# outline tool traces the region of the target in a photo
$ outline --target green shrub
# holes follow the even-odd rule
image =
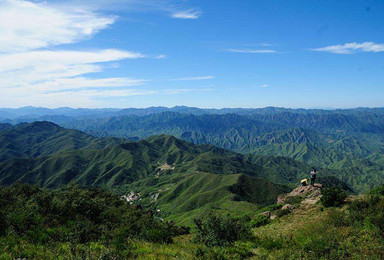
[[[6,234],[7,225],[6,221],[6,217],[5,212],[4,214],[1,210],[0,212],[0,236],[2,236]]]
[[[345,191],[341,189],[332,187],[333,188],[326,188],[322,190],[322,196],[320,200],[323,206],[326,207],[338,207],[344,204],[346,199],[347,195]]]
[[[67,242],[75,245],[96,242],[118,244],[118,247],[125,248],[121,244],[130,239],[142,239],[150,242],[161,243],[167,243],[172,242],[172,236],[188,233],[188,229],[176,227],[173,223],[165,222],[155,218],[142,209],[138,209],[124,201],[120,200],[116,195],[99,189],[83,189],[75,186],[71,186],[59,191],[50,191],[23,184],[18,184],[8,187],[0,187],[0,236],[6,237],[15,236],[20,240],[37,245],[43,245],[51,242]],[[122,238],[116,240],[116,236]]]
[[[234,246],[221,247],[217,247],[205,248],[206,249],[199,248],[195,251],[194,256],[197,259],[205,259],[209,260],[214,259],[245,259],[251,257],[253,254],[251,249],[246,247],[236,245]]]
[[[196,242],[200,242],[204,244],[209,247],[216,246],[220,246],[229,245],[236,241],[249,239],[252,235],[248,226],[244,220],[231,218],[230,216],[223,217],[214,215],[209,213],[206,218],[193,219],[197,229],[197,234],[194,239]]]
[[[364,226],[367,228],[373,229],[373,231],[377,231],[380,235],[384,236],[384,201],[383,197],[375,195],[368,195],[366,197],[354,200],[350,205],[349,210],[349,220],[351,224],[356,225]]]
[[[265,207],[257,211],[256,213],[261,213],[267,211],[272,211],[277,210],[282,208],[283,204],[272,204],[270,205]]]
[[[346,213],[337,209],[331,209],[328,213],[326,220],[325,219],[327,225],[331,226],[336,227],[341,227],[348,226],[349,224],[348,222]]]
[[[264,215],[258,215],[252,219],[250,223],[252,227],[260,227],[268,224],[269,222],[270,224],[270,218]]]
[[[287,209],[281,209],[276,211],[276,215],[277,217],[281,217],[285,215],[287,215],[291,213],[291,210]]]
[[[260,247],[264,248],[268,250],[272,250],[284,248],[283,247],[284,242],[282,238],[279,238],[275,239],[271,237],[267,236],[268,237],[263,237],[262,239],[258,238],[256,240],[256,244]]]
[[[331,233],[320,234],[316,236],[312,236],[303,246],[303,250],[306,256],[308,256],[304,258],[315,259],[344,259],[340,254],[344,254],[343,250],[340,250],[340,238],[337,233]]]
[[[142,237],[146,240],[150,242],[159,243],[171,243],[172,241],[172,234],[167,232],[165,232],[162,230],[151,228],[152,229],[147,229],[142,232]]]
[[[384,185],[380,185],[382,186],[378,186],[373,189],[368,193],[371,195],[375,195],[384,196]]]
[[[301,203],[303,199],[303,197],[299,196],[287,196],[285,199],[285,204],[287,204],[296,205]]]

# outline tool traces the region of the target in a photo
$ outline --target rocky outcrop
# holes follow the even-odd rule
[[[279,211],[285,211],[294,212],[298,209],[302,207],[306,209],[319,202],[321,197],[321,193],[322,185],[317,183],[313,186],[308,185],[306,186],[300,186],[291,191],[290,193],[279,195],[277,199],[277,204],[281,204],[281,209],[274,211],[266,211],[259,214],[268,217],[272,220],[280,216]],[[287,213],[285,212],[284,216]]]
[[[283,204],[285,202],[286,194],[282,194],[284,195],[279,195],[277,199],[277,202],[275,203],[279,204]]]
[[[291,211],[295,209],[296,207],[290,204],[285,204],[282,208],[282,210],[290,210]]]
[[[265,216],[269,218],[271,217],[271,212],[270,211],[266,211],[259,214],[260,215],[261,215]]]
[[[287,194],[279,195],[277,199],[277,204],[285,204],[285,203],[289,197],[294,197],[299,196],[308,199],[317,198],[321,196],[321,191],[322,185],[320,184],[316,184],[313,186],[300,186],[295,189],[291,192]]]

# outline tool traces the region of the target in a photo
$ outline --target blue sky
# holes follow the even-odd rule
[[[353,1],[349,0],[329,1],[244,0],[194,1],[151,0],[39,1],[0,0],[0,107],[36,106],[53,107],[137,107],[185,105],[210,108],[235,107],[258,107],[273,106],[315,108],[346,108],[364,106],[375,107],[384,105],[384,1]]]

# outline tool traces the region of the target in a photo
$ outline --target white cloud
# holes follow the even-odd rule
[[[19,0],[0,0],[0,52],[14,52],[23,51],[64,44],[72,43],[91,36],[115,22],[115,17],[105,17],[92,12],[78,11],[66,11],[52,8],[43,3],[38,4],[27,1]]]
[[[104,106],[109,99],[116,99],[123,100],[133,96],[164,95],[169,95],[178,94],[195,91],[208,91],[199,89],[134,89],[134,87],[141,86],[149,81],[144,79],[125,78],[92,78],[84,76],[102,71],[105,63],[112,62],[124,59],[134,59],[146,57],[139,53],[134,53],[121,50],[101,50],[91,52],[69,51],[34,51],[19,53],[4,54],[0,56],[0,103],[2,107],[10,107],[30,105],[52,107],[64,106],[81,107],[97,107]],[[204,77],[185,78],[180,80],[198,80],[215,78],[212,76],[202,76]]]
[[[179,94],[189,92],[205,92],[212,91],[215,89],[209,88],[205,89],[167,89],[160,91],[157,92],[160,94],[171,95],[175,94]]]
[[[13,54],[6,54],[0,55],[0,90],[2,94],[6,99],[1,102],[2,106],[19,102],[19,105],[31,105],[35,102],[40,102],[40,104],[49,105],[52,99],[59,105],[68,105],[71,100],[73,106],[80,100],[85,104],[89,104],[93,98],[100,96],[102,92],[107,96],[113,93],[124,93],[128,92],[118,92],[109,88],[138,86],[144,84],[147,80],[126,78],[105,78],[93,79],[82,75],[103,71],[103,63],[125,59],[130,59],[143,58],[142,54],[118,50],[102,50],[100,51],[87,52],[71,51],[35,51]],[[139,92],[129,92],[129,95],[140,93]],[[105,89],[93,90],[102,87]],[[89,101],[84,103],[84,99]]]
[[[75,78],[68,78],[56,79],[51,81],[47,81],[40,83],[34,84],[33,87],[37,88],[41,91],[47,91],[48,93],[55,92],[66,92],[79,91],[83,89],[91,89],[104,88],[108,90],[107,88],[125,87],[138,86],[144,84],[147,80],[136,79],[126,78],[111,78],[93,79],[82,77],[77,77]]]
[[[199,18],[202,14],[202,12],[197,10],[191,9],[187,10],[181,11],[177,11],[171,14],[172,19],[173,18],[182,19],[195,19]]]
[[[166,55],[162,54],[155,57],[157,59],[165,59],[168,57]]]
[[[208,80],[215,79],[215,77],[213,76],[199,76],[197,77],[189,77],[183,78],[173,79],[173,81],[188,81],[203,80]]]
[[[157,92],[152,90],[137,90],[128,88],[145,84],[147,80],[124,77],[101,77],[93,78],[89,74],[102,72],[106,64],[127,59],[136,59],[150,57],[140,53],[113,49],[96,50],[92,51],[55,50],[55,46],[77,42],[92,35],[114,23],[115,17],[102,16],[91,11],[81,11],[58,5],[51,5],[20,0],[0,0],[0,106],[21,106],[30,105],[56,107],[61,106],[93,106],[104,97],[125,97],[137,95],[149,95]],[[151,57],[154,58],[165,58],[165,54]],[[48,46],[51,50],[45,50]]]
[[[108,62],[126,59],[132,59],[143,58],[146,56],[139,53],[110,49],[109,50],[89,51],[35,51],[6,54],[0,55],[0,72],[10,71],[29,68],[44,67],[48,69],[53,65],[68,66],[97,63]]]
[[[143,54],[117,50],[102,50],[100,51],[87,52],[73,51],[35,51],[13,54],[6,54],[0,55],[0,88],[28,86],[32,88],[44,82],[51,82],[55,80],[61,80],[67,78],[72,78],[91,73],[101,72],[103,70],[102,63],[109,62],[125,59],[131,59],[142,58]]]
[[[91,0],[56,0],[52,2],[57,6],[63,6],[61,5],[70,6],[84,10],[104,10],[110,11],[139,12],[158,12],[166,15],[172,18],[181,19],[197,19],[202,15],[202,11],[198,8],[196,8],[188,4],[188,1],[184,0],[180,1],[181,0]]]
[[[64,44],[71,44],[91,37],[99,31],[107,28],[115,22],[116,16],[106,16],[94,12],[93,4],[88,1],[82,1],[82,5],[77,5],[77,1],[69,3],[65,1],[49,3],[23,0],[0,0],[0,103],[2,107],[13,107],[29,105],[52,107],[66,106],[81,107],[91,107],[104,106],[105,102],[112,102],[117,99],[122,100],[132,96],[161,95],[177,94],[192,91],[207,91],[205,90],[179,89],[167,90],[158,89],[134,88],[146,84],[149,80],[126,77],[100,77],[97,73],[103,72],[107,66],[110,70],[119,66],[116,62],[121,60],[147,58],[164,59],[167,55],[146,55],[136,52],[112,49],[86,51],[62,50],[56,49]],[[159,10],[173,14],[173,18],[196,19],[201,15],[201,11],[190,10],[179,12],[174,10],[180,10],[179,5],[169,9],[161,7]],[[213,79],[213,76],[205,76],[180,79],[178,80],[194,80]],[[127,0],[127,4],[132,2]]]
[[[263,84],[265,85],[262,85],[259,87],[266,88],[270,86],[267,84]]]
[[[358,52],[384,52],[384,44],[380,44],[372,42],[368,42],[358,43],[353,42],[351,43],[347,43],[340,45],[334,45],[321,48],[311,49],[314,51],[327,52],[339,54],[352,54]]]
[[[227,49],[228,52],[239,53],[249,53],[260,54],[275,53],[279,53],[275,50],[271,49]]]
[[[105,90],[101,89],[72,89],[67,91],[49,92],[44,94],[31,92],[29,88],[24,88],[15,92],[14,88],[6,92],[5,95],[0,95],[0,104],[5,107],[18,107],[27,105],[38,106],[50,107],[52,108],[65,106],[74,107],[101,107],[109,104],[116,107],[116,103],[112,101],[118,100],[124,104],[129,101],[128,97],[138,96],[161,95],[174,95],[191,92],[202,92],[211,91],[214,89],[165,89],[161,90],[151,89],[145,90],[131,89],[109,89]],[[11,95],[12,100],[8,99]]]
[[[116,90],[96,90],[84,89],[80,91],[76,90],[65,92],[53,92],[42,95],[38,93],[28,93],[23,94],[19,91],[13,96],[11,101],[7,96],[0,95],[0,103],[5,107],[18,107],[28,105],[50,107],[52,108],[64,106],[75,107],[99,107],[105,105],[105,99],[114,98],[125,99],[132,96],[139,96],[152,95],[157,93],[157,91],[149,90],[138,90],[134,89]],[[11,92],[6,94],[10,96]]]

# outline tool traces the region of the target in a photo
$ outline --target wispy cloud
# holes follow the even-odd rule
[[[154,57],[157,59],[165,59],[168,57],[166,55],[162,54]]]
[[[259,87],[266,88],[270,86],[268,84],[264,84]]]
[[[202,12],[198,10],[192,9],[188,9],[190,10],[178,11],[177,11],[171,14],[172,19],[173,18],[182,19],[195,19],[199,18],[202,14]]]
[[[202,11],[198,8],[194,6],[189,5],[188,1],[184,0],[180,1],[181,0],[91,0],[55,0],[59,2],[61,6],[63,3],[67,6],[74,6],[78,9],[85,10],[104,10],[111,11],[139,12],[146,12],[146,11],[162,13],[172,18],[187,19],[197,19],[202,15]]]
[[[104,10],[112,1],[117,5],[120,0],[96,0],[91,2],[83,0],[46,2],[27,0],[0,0],[0,105],[5,106],[16,106],[29,105],[53,107],[61,106],[92,107],[103,104],[105,99],[125,98],[132,96],[163,95],[178,94],[193,91],[206,91],[199,89],[182,89],[164,90],[153,87],[149,90],[146,83],[150,80],[124,76],[120,77],[103,77],[98,74],[107,69],[115,69],[121,60],[150,58],[157,59],[165,59],[166,55],[150,55],[125,50],[109,49],[94,50],[90,51],[70,50],[70,44],[84,40],[113,25],[118,17],[97,12],[97,10]],[[143,8],[147,10],[157,10],[168,14],[175,18],[190,19],[197,19],[202,13],[194,9],[187,9],[180,5],[173,6],[165,1],[155,0]],[[178,80],[195,80],[214,79],[213,75],[180,79]],[[124,0],[126,5],[136,5],[132,10],[138,6],[142,6],[141,1],[133,0]],[[59,49],[64,43],[68,45],[65,50]]]
[[[271,49],[228,49],[225,51],[229,52],[238,53],[245,53],[262,54],[275,53],[279,53],[278,51]]]
[[[101,90],[93,89],[87,89],[75,90],[64,92],[50,92],[43,95],[29,92],[27,88],[26,89],[14,91],[15,93],[7,92],[8,97],[1,95],[0,98],[0,103],[5,107],[17,107],[26,105],[50,107],[58,107],[62,106],[77,107],[98,107],[105,104],[105,100],[111,98],[127,99],[128,97],[137,96],[148,96],[157,94],[157,91],[153,90],[124,89],[120,90],[116,89]],[[12,98],[11,102],[9,99],[10,95]],[[28,92],[23,93],[24,90]],[[111,104],[113,107],[114,103]]]
[[[338,45],[334,45],[320,48],[312,49],[310,49],[314,51],[325,52],[340,54],[351,54],[359,52],[384,52],[384,44],[380,44],[372,42],[368,42],[358,43],[353,42],[351,43],[347,43]]]
[[[258,45],[261,45],[259,46],[270,47],[274,45],[270,43],[262,43]]]
[[[174,79],[171,80],[174,81],[189,81],[204,80],[211,80],[216,78],[213,76],[198,76],[196,77],[189,77]]]
[[[1,91],[0,102],[3,106],[26,105],[35,105],[58,106],[64,105],[73,106],[91,106],[95,98],[121,95],[123,96],[148,95],[156,92],[149,90],[136,90],[127,88],[145,84],[148,80],[125,77],[104,78],[91,75],[103,71],[106,65],[122,60],[148,58],[165,58],[165,55],[150,56],[140,53],[123,50],[109,49],[88,51],[56,50],[56,46],[78,42],[95,34],[101,30],[106,28],[115,22],[116,17],[105,16],[89,11],[68,8],[22,0],[0,0],[0,93]]]
[[[171,95],[184,93],[189,92],[205,92],[212,91],[215,89],[209,88],[205,89],[168,89],[162,90],[158,92],[160,94]]]
[[[47,69],[51,68],[53,69],[58,65],[62,65],[61,70],[65,66],[74,66],[84,64],[88,64],[108,62],[126,59],[136,59],[146,57],[143,54],[121,50],[109,49],[110,50],[88,51],[33,51],[17,53],[5,54],[0,55],[0,72],[2,72],[32,68],[43,68]]]
[[[38,4],[27,1],[19,0],[0,0],[0,52],[12,52],[25,51],[45,47],[71,43],[76,42],[92,35],[114,23],[116,17],[102,16],[93,12],[66,11],[56,9],[49,7],[45,4]]]
[[[109,90],[112,88],[129,87],[142,85],[148,81],[143,79],[123,78],[98,78],[96,79],[83,76],[93,73],[102,72],[104,63],[126,59],[133,59],[142,58],[142,54],[128,52],[120,50],[102,50],[91,52],[67,51],[35,51],[13,54],[6,54],[0,55],[0,89],[2,94],[0,101],[3,105],[16,103],[20,105],[31,104],[38,105],[38,102],[48,106],[52,103],[59,105],[74,105],[80,102],[85,105],[90,105],[94,97],[99,96],[103,93],[106,97],[112,93],[126,93],[127,90],[120,92]],[[142,93],[136,91],[129,94]],[[98,87],[103,89],[94,90]]]
[[[85,90],[109,90],[119,88],[123,89],[129,87],[142,85],[149,80],[134,79],[128,78],[112,78],[94,79],[82,77],[75,78],[71,78],[57,79],[50,81],[46,81],[42,83],[38,83],[33,86],[43,91],[48,90],[44,93],[63,92],[69,92]]]
[[[135,53],[119,50],[102,50],[100,51],[87,52],[73,51],[35,51],[13,54],[6,54],[0,55],[0,88],[21,87],[27,87],[31,90],[40,91],[47,90],[39,88],[42,86],[48,88],[53,81],[60,82],[75,80],[80,76],[85,74],[102,72],[104,63],[126,59],[135,59],[144,57],[139,53]],[[89,81],[89,85],[96,82]],[[81,78],[83,83],[85,78]],[[104,79],[106,83],[109,79]],[[53,88],[55,84],[50,87]],[[119,83],[124,82],[124,80]]]

